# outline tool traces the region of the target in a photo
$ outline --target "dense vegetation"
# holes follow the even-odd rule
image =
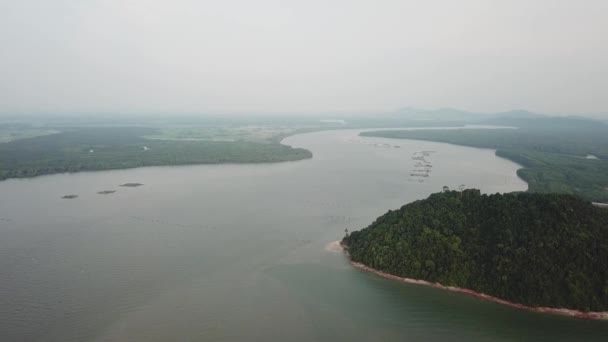
[[[478,129],[445,130],[393,131],[366,132],[361,135],[393,138],[427,140],[476,147],[497,149],[496,155],[515,161],[524,167],[517,174],[529,184],[529,191],[545,193],[555,192],[575,194],[592,201],[608,202],[608,125],[597,121],[580,118],[557,118],[541,117],[539,118],[497,118],[487,123],[516,126],[520,129],[500,129],[496,130]],[[587,154],[599,159],[586,159]]]
[[[466,190],[461,192],[449,191],[431,195],[428,199],[417,201],[385,214],[364,230],[353,232],[343,240],[353,260],[394,275],[431,281],[471,289],[511,301],[532,306],[545,306],[597,311],[608,311],[608,210],[599,208],[572,195],[520,193],[483,195],[477,190]]]
[[[60,133],[13,141],[0,144],[0,180],[9,178],[28,177],[52,173],[129,168],[147,166],[194,164],[278,162],[304,159],[312,156],[309,150],[290,147],[276,143],[261,143],[237,141],[233,142],[221,141],[170,141],[145,139],[141,136],[158,134],[156,130],[136,127],[108,128],[97,127],[72,129]]]
[[[3,143],[26,138],[30,138],[38,136],[57,133],[57,131],[32,127],[28,125],[10,124],[0,124],[0,143]]]

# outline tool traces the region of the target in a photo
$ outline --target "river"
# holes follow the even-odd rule
[[[444,185],[476,187],[487,193],[525,190],[528,186],[514,174],[518,165],[495,156],[493,151],[429,142],[359,137],[356,130],[305,133],[286,138],[283,143],[312,150],[314,158],[290,163],[164,167],[54,175],[0,182],[0,340],[13,341],[283,341],[457,341],[564,340],[607,341],[608,324],[522,311],[460,294],[387,280],[351,267],[344,254],[326,249],[327,244],[342,237],[345,229],[362,229],[384,212],[441,190]],[[411,158],[419,151],[436,151],[425,158],[429,177],[410,177],[418,161]],[[125,188],[117,185],[130,182],[144,183],[140,188]],[[118,190],[114,194],[98,195],[97,191]],[[75,199],[61,199],[66,193],[80,196]]]

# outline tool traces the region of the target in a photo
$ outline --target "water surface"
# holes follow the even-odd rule
[[[462,184],[490,193],[526,189],[526,184],[515,175],[517,164],[496,157],[493,151],[429,142],[357,137],[357,131],[327,131],[288,137],[284,143],[312,150],[315,158],[297,162],[273,164],[160,167],[48,176],[0,182],[0,339],[12,341],[232,341],[239,340],[262,341],[279,340],[302,341],[374,341],[603,340],[608,339],[608,324],[526,312],[450,292],[390,281],[351,267],[343,254],[325,250],[325,246],[350,230],[363,228],[384,212],[440,190],[445,185],[455,189]],[[409,178],[415,163],[411,155],[420,150],[437,151],[428,158],[433,170],[424,183]],[[125,188],[118,185],[133,182],[145,184],[139,188]],[[65,194],[80,195],[74,200],[60,199]],[[96,194],[104,190],[118,191],[107,195]]]

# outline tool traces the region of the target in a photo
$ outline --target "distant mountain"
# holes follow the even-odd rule
[[[476,123],[488,125],[507,126],[512,126],[524,129],[540,131],[544,132],[551,131],[572,131],[576,129],[581,129],[594,131],[597,130],[604,130],[608,128],[604,122],[594,119],[578,116],[547,116],[539,114],[522,111],[515,111],[513,112],[499,113],[479,121]]]
[[[514,110],[496,113],[497,114],[492,114],[493,117],[500,118],[518,118],[522,119],[539,118],[545,117],[547,116],[542,114],[531,112],[526,110],[518,109],[519,110]]]
[[[404,107],[394,112],[393,114],[399,116],[406,117],[410,119],[423,120],[465,120],[474,123],[484,123],[489,120],[497,120],[499,121],[507,119],[530,119],[547,117],[545,115],[520,109],[495,113],[486,113],[472,112],[448,107],[436,109],[423,109],[411,107]]]
[[[584,121],[588,122],[593,121],[601,121],[606,122],[606,119],[578,115],[560,116],[542,114],[522,109],[517,109],[494,113],[472,112],[455,108],[446,107],[435,109],[426,109],[411,107],[404,107],[391,113],[391,117],[398,117],[402,119],[419,120],[450,121],[458,120],[467,122],[471,124],[500,125],[514,126],[523,125],[528,125],[535,122],[536,119],[551,119],[555,118],[564,122],[571,120],[576,120],[579,124]]]
[[[392,113],[393,117],[398,117],[402,119],[436,121],[450,121],[459,120],[469,124],[507,126],[512,126],[521,128],[546,130],[545,129],[555,130],[570,129],[574,126],[592,129],[598,125],[604,128],[606,122],[586,117],[577,115],[563,116],[553,116],[532,112],[527,110],[519,109],[495,113],[487,113],[471,112],[454,108],[424,109],[409,107],[404,107]]]
[[[470,112],[452,108],[442,108],[429,110],[411,107],[406,107],[395,111],[393,115],[407,117],[408,119],[423,120],[465,120],[469,121],[476,120],[480,120],[487,117],[487,114]]]

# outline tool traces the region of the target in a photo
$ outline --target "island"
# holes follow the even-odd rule
[[[64,199],[74,199],[78,198],[78,195],[70,194],[69,195],[65,195],[60,198]]]
[[[341,243],[349,255],[354,265],[386,277],[414,283],[419,283],[466,293],[516,307],[588,318],[608,319],[608,210],[596,207],[589,202],[569,194],[543,194],[525,192],[487,195],[474,188],[461,191],[445,190],[386,213],[366,228],[346,235]]]
[[[116,192],[115,190],[103,190],[105,191],[100,191],[96,193],[102,195],[107,195],[112,194]]]

